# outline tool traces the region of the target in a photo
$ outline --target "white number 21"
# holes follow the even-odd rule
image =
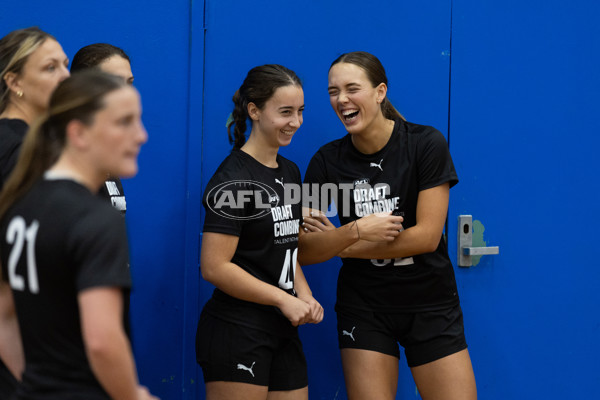
[[[10,222],[7,230],[6,239],[9,244],[13,244],[9,257],[8,264],[9,282],[12,289],[22,291],[25,289],[24,278],[16,273],[16,269],[23,249],[24,243],[27,242],[26,254],[27,256],[27,268],[28,284],[30,292],[36,294],[39,292],[39,288],[36,263],[35,258],[35,242],[39,224],[36,219],[28,228],[24,219],[20,216],[16,216]]]

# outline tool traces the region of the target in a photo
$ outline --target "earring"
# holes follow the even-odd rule
[[[16,92],[16,94],[19,98],[23,97],[23,92],[19,90],[19,91]]]

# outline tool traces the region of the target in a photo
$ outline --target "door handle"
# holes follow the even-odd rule
[[[459,215],[458,218],[457,253],[458,265],[461,267],[472,267],[472,256],[493,255],[499,254],[499,246],[479,247],[472,247],[472,215]]]

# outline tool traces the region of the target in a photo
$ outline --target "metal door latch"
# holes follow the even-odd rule
[[[458,232],[457,239],[458,247],[458,265],[461,267],[472,267],[472,256],[491,255],[499,254],[499,246],[479,247],[472,247],[472,215],[458,215]]]

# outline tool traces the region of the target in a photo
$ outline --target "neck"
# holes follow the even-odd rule
[[[32,107],[22,102],[11,102],[7,106],[5,110],[0,114],[0,118],[19,119],[25,121],[28,125],[32,125],[35,120],[40,114],[39,112],[35,112]]]
[[[382,149],[388,142],[392,134],[394,126],[394,121],[384,118],[382,115],[378,118],[368,127],[363,132],[351,135],[352,142],[356,149],[365,154],[372,154]]]
[[[279,147],[274,147],[263,141],[258,138],[258,135],[251,133],[249,137],[247,142],[241,147],[241,150],[250,155],[262,164],[266,166],[271,168],[275,168],[278,166],[277,161],[277,156]]]
[[[50,172],[68,178],[72,179],[89,189],[92,193],[96,193],[106,178],[108,174],[93,170],[88,162],[77,157],[72,156],[67,152],[63,152],[56,163],[49,169]]]

